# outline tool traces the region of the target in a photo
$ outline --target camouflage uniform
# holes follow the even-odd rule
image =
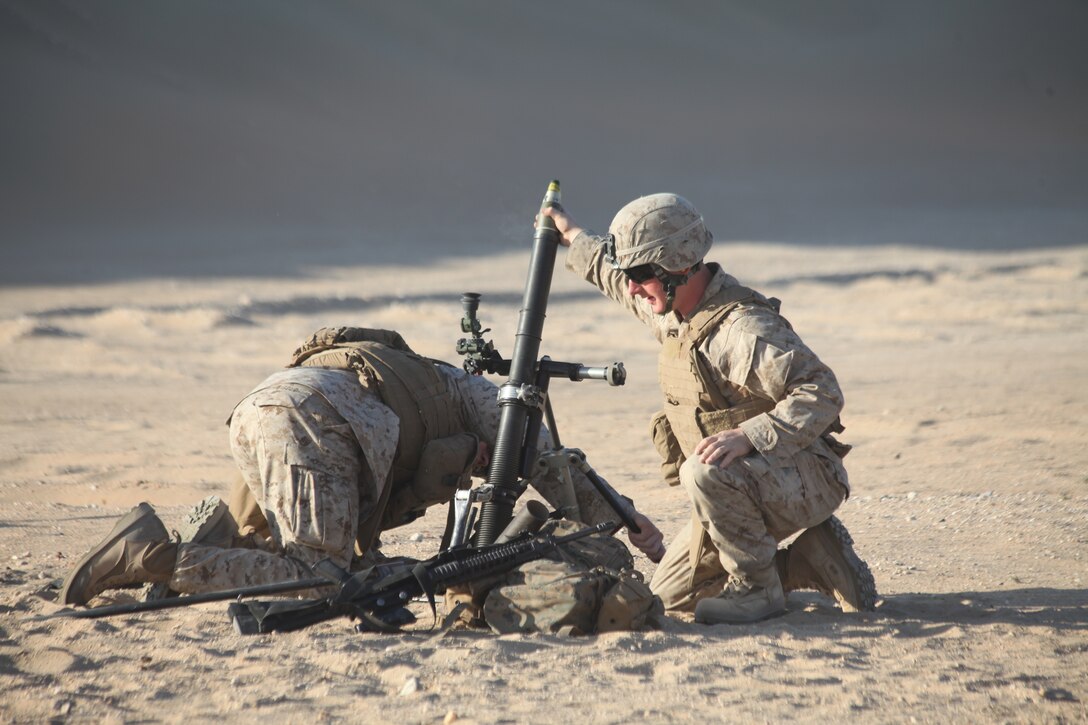
[[[827,519],[848,494],[848,478],[841,461],[821,436],[834,423],[844,402],[836,378],[780,316],[764,305],[739,305],[702,339],[696,349],[709,379],[725,396],[741,387],[766,403],[766,411],[739,423],[756,451],[724,468],[700,463],[689,444],[665,461],[679,469],[670,483],[682,485],[692,502],[694,516],[671,543],[650,584],[669,609],[690,609],[699,598],[718,594],[729,575],[760,587],[772,573],[777,542]],[[567,266],[649,325],[662,344],[687,333],[688,322],[713,299],[739,286],[738,281],[711,263],[712,278],[698,306],[686,320],[672,312],[657,316],[645,299],[629,296],[626,276],[606,262],[602,238],[584,231],[572,241],[566,260]],[[663,375],[663,394],[670,395]]]
[[[231,448],[242,477],[267,520],[271,541],[265,548],[225,548],[189,543],[180,546],[170,588],[181,593],[194,593],[313,577],[309,565],[325,557],[348,569],[356,553],[356,535],[371,516],[381,514],[377,509],[396,452],[399,422],[395,414],[354,372],[316,367],[296,367],[273,374],[238,404],[230,421]],[[488,442],[495,441],[500,415],[495,384],[446,365],[436,365],[459,404],[469,432]],[[574,472],[575,491],[582,519],[594,524],[614,517],[581,473]],[[538,492],[554,506],[563,496],[563,484],[552,476],[533,483]],[[542,450],[548,446],[545,430],[539,442]]]
[[[312,577],[309,565],[325,557],[347,569],[353,557],[360,511],[368,511],[378,500],[387,478],[397,442],[398,420],[392,411],[351,372],[318,368],[291,368],[270,376],[236,406],[230,422],[231,449],[244,481],[263,512],[275,547],[274,551],[182,544],[170,587],[179,592],[192,593]]]

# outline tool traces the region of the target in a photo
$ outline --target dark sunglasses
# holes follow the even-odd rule
[[[637,284],[643,284],[657,277],[656,276],[653,264],[644,264],[621,270],[629,280]]]

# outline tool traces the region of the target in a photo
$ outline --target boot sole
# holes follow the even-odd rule
[[[72,587],[82,570],[96,557],[127,535],[132,527],[148,516],[158,518],[155,511],[147,502],[142,502],[119,520],[112,531],[102,540],[88,551],[77,563],[62,585],[58,600],[61,604],[86,604],[86,602],[69,602],[68,597]]]
[[[189,513],[185,521],[178,530],[182,542],[200,543],[204,535],[218,525],[221,520],[229,514],[229,507],[217,496],[210,496],[197,503]]]
[[[857,554],[854,549],[852,536],[837,517],[833,516],[811,532],[815,535],[832,538],[832,548],[841,553],[847,567],[847,574],[853,583],[858,598],[856,602],[850,601],[836,592],[832,593],[839,602],[841,608],[845,611],[873,611],[878,597],[875,580],[869,567]]]
[[[190,511],[177,531],[180,543],[199,543],[203,535],[214,528],[221,521],[224,516],[229,515],[229,507],[217,496],[209,496],[198,503]],[[146,602],[178,597],[179,593],[170,589],[168,583],[146,584],[141,599]]]

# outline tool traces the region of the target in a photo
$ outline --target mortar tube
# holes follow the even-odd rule
[[[505,543],[528,531],[534,533],[539,530],[548,519],[549,511],[541,502],[530,499],[493,543],[498,544]]]
[[[482,504],[476,546],[490,545],[512,519],[514,504],[526,487],[520,480],[521,452],[532,405],[518,398],[517,392],[523,385],[535,383],[544,321],[560,236],[551,217],[542,216],[534,235],[534,242],[510,368],[510,377],[500,389],[500,420],[493,452],[488,483],[493,486],[494,499]],[[558,182],[553,180],[541,206],[558,205],[560,200]]]

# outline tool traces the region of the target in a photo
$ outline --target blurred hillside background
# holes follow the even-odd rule
[[[400,262],[512,249],[529,245],[531,217],[550,177],[562,179],[566,204],[582,223],[604,232],[616,208],[637,195],[668,190],[686,195],[703,211],[718,240],[850,245],[903,244],[975,249],[1034,248],[1088,243],[1088,5],[1083,1],[761,2],[605,0],[402,2],[393,3],[266,0],[102,1],[0,0],[0,285],[165,276],[296,274],[319,265]]]

